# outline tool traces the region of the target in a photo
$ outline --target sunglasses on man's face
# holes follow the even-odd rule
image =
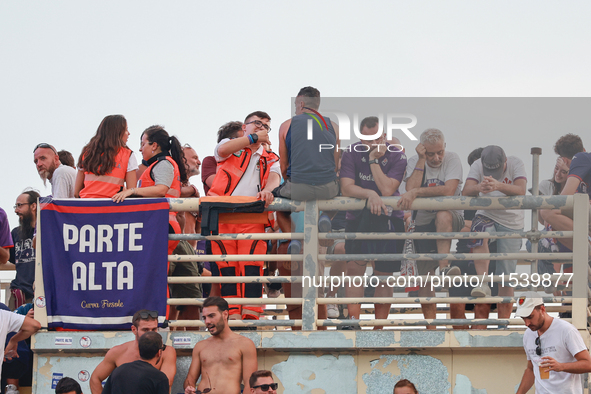
[[[278,388],[278,384],[277,383],[274,383],[270,384],[264,384],[251,387],[254,389],[259,388],[264,392],[269,391],[269,389],[275,390]]]

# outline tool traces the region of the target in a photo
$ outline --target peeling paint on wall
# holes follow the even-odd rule
[[[395,338],[395,330],[386,330],[382,331],[356,331],[356,345],[361,348],[366,347],[374,348],[377,347],[385,347],[393,345],[399,342]]]
[[[492,335],[476,335],[466,331],[457,331],[452,333],[462,347],[523,347],[523,335],[517,332],[513,332],[507,335],[502,336]]]
[[[286,361],[273,366],[272,371],[278,378],[285,389],[283,394],[319,394],[324,393],[357,394],[357,384],[356,380],[357,372],[357,367],[353,356],[347,355],[342,355],[338,357],[330,355],[323,355],[319,357],[313,355],[301,354],[291,354]]]
[[[337,331],[329,332],[285,332],[287,333],[277,332],[269,337],[263,337],[262,342],[262,347],[267,348],[281,349],[284,348],[290,349],[297,348],[307,349],[314,348],[354,348],[353,340],[347,338],[344,334]]]
[[[381,368],[377,367],[380,363],[372,364],[372,371],[368,374],[363,374],[362,378],[367,387],[367,394],[392,394],[395,383],[402,379],[407,379],[414,383],[418,391],[422,394],[441,394],[448,393],[451,386],[448,380],[449,376],[447,369],[440,360],[430,356],[418,355],[384,355],[380,357],[380,361],[385,360]],[[400,374],[393,373],[387,370],[393,370],[394,365],[389,368],[386,367],[395,362]]]
[[[472,386],[470,379],[466,376],[461,374],[457,374],[455,380],[455,386],[453,390],[453,394],[487,394],[487,389],[477,389]]]
[[[444,343],[445,339],[445,331],[401,331],[400,336],[401,334],[400,345],[402,347],[432,347],[440,345]]]

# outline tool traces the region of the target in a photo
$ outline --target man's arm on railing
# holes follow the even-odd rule
[[[422,187],[414,188],[411,190],[407,190],[407,192],[402,195],[398,203],[399,207],[406,210],[410,208],[413,202],[416,197],[426,197],[449,196],[453,196],[457,187],[459,183],[459,179],[451,179],[447,181],[446,180],[445,185],[440,186],[428,187]]]
[[[482,192],[487,193],[494,191],[498,191],[503,193],[508,196],[525,195],[527,186],[527,180],[524,178],[515,179],[513,184],[509,184],[501,182],[494,178],[489,176],[485,176],[483,181],[481,182]]]
[[[520,385],[516,393],[517,394],[524,394],[528,392],[529,390],[533,385],[535,381],[535,377],[533,369],[533,365],[531,361],[529,359],[528,361],[527,367],[524,372]]]
[[[355,180],[348,178],[341,178],[341,189],[343,196],[356,198],[363,199],[367,199],[367,205],[370,209],[373,214],[380,215],[382,212],[385,213],[387,209],[386,205],[382,201],[380,196],[374,191],[370,189],[365,189],[359,186],[355,185]]]
[[[478,196],[480,192],[480,185],[477,181],[477,180],[470,178],[468,178],[465,183],[462,193],[463,196]]]

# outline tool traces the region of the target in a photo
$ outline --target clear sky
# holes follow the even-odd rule
[[[0,206],[6,210],[13,228],[18,222],[12,208],[19,193],[28,186],[39,189],[42,195],[50,194],[50,186],[44,187],[34,167],[32,148],[41,141],[72,152],[76,158],[105,115],[125,114],[131,134],[129,145],[137,153],[141,131],[152,124],[161,124],[184,143],[192,144],[201,158],[212,153],[218,127],[229,120],[242,120],[247,113],[262,109],[271,115],[275,148],[279,125],[291,115],[290,99],[302,86],[316,86],[325,97],[580,97],[591,95],[590,6],[589,2],[513,1],[482,2],[464,1],[369,1],[365,2],[335,1],[292,2],[106,1],[5,2],[0,2],[0,93],[3,183]],[[464,159],[474,147],[493,143],[504,147],[508,154],[520,156],[531,171],[530,146],[542,146],[542,176],[550,175],[555,159],[550,147],[560,135],[570,131],[581,135],[585,143],[591,144],[586,123],[575,129],[542,133],[534,128],[518,133],[503,129],[473,133],[469,136],[446,129],[448,149],[456,151]],[[415,144],[409,142],[405,147],[413,153]]]

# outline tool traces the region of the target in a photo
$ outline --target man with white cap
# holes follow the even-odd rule
[[[505,152],[498,146],[491,145],[484,148],[480,159],[475,161],[471,167],[462,194],[466,196],[497,197],[525,195],[527,182],[525,167],[522,160],[514,156],[506,157]],[[522,231],[524,224],[524,214],[522,210],[478,210],[472,222],[471,232],[501,232]],[[497,240],[497,253],[515,253],[519,251],[522,243],[521,239],[511,239],[503,238]],[[497,260],[495,275],[510,274],[516,272],[517,260]],[[472,253],[489,253],[488,240],[476,240],[468,247],[472,248]],[[484,282],[482,285],[474,288],[471,295],[475,297],[488,297],[492,294],[489,285]],[[474,260],[477,275],[482,276],[488,273],[490,259],[485,260]],[[475,311],[475,318],[487,318],[490,310],[490,304],[477,304]],[[498,318],[509,318],[512,310],[512,304],[498,304]],[[513,287],[507,286],[499,288],[499,296],[513,296]]]
[[[583,393],[583,383],[581,374],[591,372],[591,357],[580,334],[574,326],[563,320],[549,316],[546,311],[541,297],[536,292],[527,292],[524,296],[520,297],[517,303],[516,317],[521,317],[528,328],[525,332],[523,338],[523,343],[528,362],[516,394],[525,394],[535,382],[535,392],[552,394],[563,393]]]

